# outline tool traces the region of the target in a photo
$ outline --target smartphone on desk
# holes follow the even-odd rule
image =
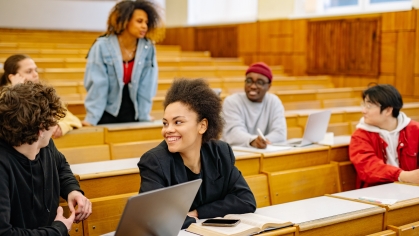
[[[227,227],[231,227],[235,226],[240,223],[240,220],[238,219],[228,219],[218,218],[214,218],[212,219],[208,219],[202,222],[202,225],[205,226],[210,226]]]

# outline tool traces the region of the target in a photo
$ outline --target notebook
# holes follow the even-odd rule
[[[274,144],[272,145],[287,145],[295,147],[299,147],[309,145],[321,141],[324,137],[326,133],[330,118],[331,114],[331,110],[326,110],[322,111],[309,114],[305,127],[303,137],[302,139],[291,139],[284,143]]]
[[[135,236],[142,235],[146,236],[150,235],[161,235],[174,236],[178,235],[181,228],[202,181],[200,178],[196,180],[139,194],[128,199],[117,228],[115,232],[104,234],[107,236]]]

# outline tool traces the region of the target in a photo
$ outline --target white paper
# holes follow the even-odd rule
[[[334,143],[334,134],[333,132],[329,132],[325,134],[324,138],[320,141],[319,140],[318,144],[327,145],[333,145]]]
[[[357,199],[361,200],[366,201],[373,203],[388,205],[391,205],[397,202],[399,200],[395,199],[389,199],[377,198],[362,196],[364,197],[360,197]]]

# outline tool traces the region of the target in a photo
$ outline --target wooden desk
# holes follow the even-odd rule
[[[268,153],[261,151],[262,157],[261,167],[261,171],[270,172],[286,170],[311,166],[327,164],[329,163],[329,146],[314,145],[310,145],[310,146],[295,148],[278,152],[274,152]]]
[[[258,208],[255,213],[263,215],[293,222],[297,225],[297,234],[302,236],[311,235],[315,236],[322,235],[330,235],[351,236],[364,235],[378,232],[383,230],[383,222],[385,209],[368,204],[323,196],[298,201],[275,205],[263,208]]]
[[[349,152],[348,147],[349,149],[350,136],[334,136],[334,144],[330,145],[331,149],[330,150],[330,162],[336,162],[338,166],[339,170],[339,178],[341,191],[347,191],[355,189],[356,185],[356,178],[357,174],[355,169],[352,163],[349,159]]]
[[[235,165],[241,172],[243,176],[248,175],[255,175],[260,173],[261,154],[244,152],[237,151],[233,151],[236,159]]]
[[[419,221],[419,214],[416,212],[419,212],[419,186],[397,183],[386,184],[377,186],[338,193],[329,196],[353,200],[357,202],[359,197],[368,197],[388,199],[398,199],[398,202],[392,205],[379,205],[387,210],[384,226],[389,225],[399,226],[417,221]],[[365,202],[370,204],[370,202]]]
[[[105,129],[102,127],[82,127],[82,128],[69,131],[67,134],[57,139],[53,139],[55,144],[58,149],[61,148],[76,147],[85,146],[100,145],[105,144]]]
[[[334,136],[334,141],[332,145],[329,146],[331,147],[330,154],[330,161],[334,161],[338,162],[349,161],[349,155],[348,148],[351,136],[347,135],[343,135],[341,136]]]
[[[157,139],[162,139],[161,130],[163,125],[161,121],[147,122],[137,122],[127,123],[113,124],[99,125],[98,127],[106,127],[105,134],[105,143],[113,143],[130,142],[150,140]]]
[[[70,165],[71,170],[79,181],[81,189],[84,191],[87,198],[95,198],[108,196],[129,193],[134,192],[138,192],[140,187],[140,179],[139,170],[136,164],[139,162],[139,158],[131,158],[127,159],[113,160],[99,162]]]

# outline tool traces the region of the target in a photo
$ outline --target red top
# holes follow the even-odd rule
[[[132,61],[127,62],[123,61],[124,76],[123,77],[124,84],[127,84],[131,82],[132,72],[134,64],[134,59],[130,60]]]
[[[400,168],[386,164],[386,151],[387,143],[380,137],[378,133],[370,132],[358,128],[352,135],[349,147],[349,152],[350,158],[357,172],[357,188],[373,186],[375,185],[397,181],[402,170],[409,171],[417,169],[419,166],[419,123],[412,120],[404,129],[402,129],[399,134],[399,140],[397,150]]]

